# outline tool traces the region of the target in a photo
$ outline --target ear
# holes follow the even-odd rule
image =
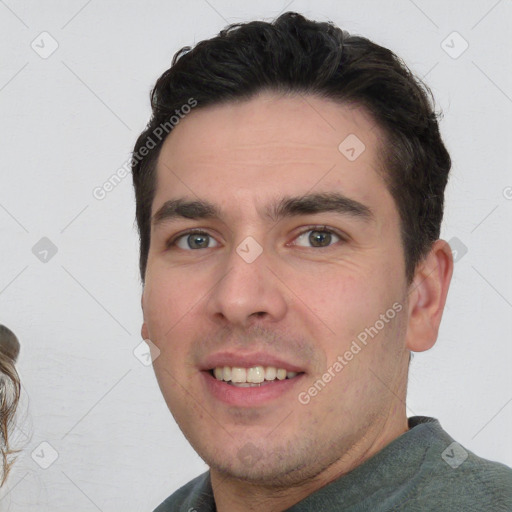
[[[141,333],[142,339],[147,340],[145,339],[150,339],[149,336],[149,332],[145,321],[144,320],[141,329]],[[141,305],[142,311],[144,311],[143,296],[143,294],[142,293],[141,300]]]
[[[406,345],[409,350],[419,352],[430,349],[436,341],[450,283],[453,271],[453,256],[449,244],[443,240],[437,240],[427,255],[417,266],[414,277],[409,289],[408,326],[407,325]]]

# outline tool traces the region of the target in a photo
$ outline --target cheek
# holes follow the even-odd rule
[[[198,302],[208,289],[208,283],[205,279],[205,272],[199,272],[191,266],[174,267],[163,258],[159,258],[149,267],[146,278],[145,293],[146,304],[152,309],[154,319],[160,318],[168,323],[185,315]]]
[[[374,308],[377,301],[375,290],[364,272],[354,272],[353,268],[348,269],[338,268],[328,270],[322,275],[317,275],[315,279],[308,280],[306,285],[307,289],[303,292],[305,297],[310,297],[306,301],[318,315],[336,335],[350,334],[368,315]]]
[[[317,275],[313,278],[303,279],[303,285],[300,292],[307,307],[304,311],[305,317],[311,317],[311,310],[326,328],[327,337],[319,337],[317,332],[312,339],[322,340],[323,348],[331,359],[344,351],[350,344],[359,335],[379,321],[380,315],[386,313],[400,296],[397,287],[393,282],[393,274],[388,271],[384,272],[382,266],[378,270],[376,266],[363,269],[339,269],[326,271],[324,275]]]
[[[162,348],[167,344],[166,340],[171,339],[181,323],[192,311],[194,305],[197,301],[197,294],[193,293],[194,286],[189,283],[182,273],[168,271],[155,273],[151,271],[147,273],[143,296],[144,320],[148,328],[150,336],[153,342]]]
[[[158,273],[158,278],[153,278],[150,271],[147,275],[143,296],[144,320],[148,328],[149,337],[159,350],[159,354],[153,361],[154,370],[163,395],[169,406],[173,411],[186,401],[185,383],[189,383],[191,376],[195,373],[188,359],[189,345],[186,338],[193,332],[190,324],[197,298],[185,284],[185,278],[174,272],[167,271]]]

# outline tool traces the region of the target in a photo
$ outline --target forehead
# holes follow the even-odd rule
[[[164,142],[157,164],[157,187],[152,212],[171,197],[180,197],[217,199],[217,203],[239,210],[247,203],[256,204],[276,195],[297,195],[313,192],[331,192],[335,190],[362,203],[386,203],[391,208],[393,203],[382,177],[382,133],[362,107],[341,104],[311,95],[281,95],[266,92],[244,102],[232,102],[195,110],[181,120]]]

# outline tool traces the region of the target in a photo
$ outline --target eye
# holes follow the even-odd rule
[[[178,236],[171,241],[168,245],[171,246],[176,246],[184,250],[189,250],[204,249],[214,247],[216,247],[218,244],[214,238],[210,235],[202,231],[196,230],[198,231],[189,231]],[[212,241],[214,245],[210,245]]]
[[[318,247],[316,248],[328,247],[334,243],[343,240],[341,236],[335,233],[331,230],[324,227],[315,227],[315,228],[304,231],[296,238],[293,244],[305,247]]]

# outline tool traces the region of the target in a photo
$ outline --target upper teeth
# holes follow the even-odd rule
[[[249,368],[224,366],[214,368],[214,375],[217,380],[231,381],[237,383],[260,383],[265,380],[270,381],[277,379],[282,381],[286,378],[292,378],[296,376],[297,372],[288,371],[282,368],[257,366]]]

